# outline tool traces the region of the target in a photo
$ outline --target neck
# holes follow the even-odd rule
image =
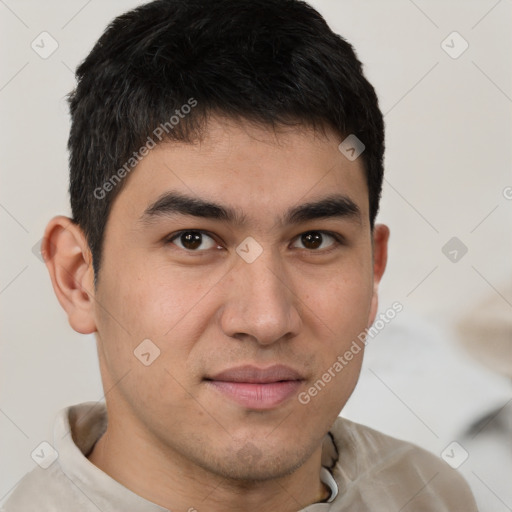
[[[269,512],[277,510],[284,512],[296,512],[313,503],[324,501],[330,494],[328,488],[320,481],[321,457],[321,445],[306,462],[293,473],[281,478],[255,482],[233,481],[214,474],[186,459],[180,454],[171,450],[166,446],[160,446],[157,441],[148,439],[146,432],[133,430],[127,435],[126,426],[119,428],[110,421],[107,430],[97,443],[88,458],[95,465],[114,479],[138,495],[169,510],[182,511],[189,511],[206,509],[210,512]]]

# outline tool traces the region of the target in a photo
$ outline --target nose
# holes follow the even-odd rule
[[[273,253],[270,249],[265,249],[259,257],[251,263],[240,259],[230,273],[226,283],[226,300],[223,306],[220,320],[222,329],[226,335],[241,340],[251,339],[261,345],[270,345],[284,339],[292,338],[300,332],[301,318],[297,308],[300,303],[299,299],[293,290],[293,285],[284,268],[278,254]]]

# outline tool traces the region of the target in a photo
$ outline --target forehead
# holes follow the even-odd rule
[[[283,220],[285,212],[298,205],[337,194],[345,197],[356,205],[364,221],[368,216],[368,196],[362,158],[350,161],[339,151],[340,137],[329,129],[323,133],[304,126],[280,127],[276,130],[246,122],[212,118],[201,141],[193,143],[170,142],[157,145],[135,167],[113,205],[111,215],[119,214],[139,218],[168,192],[221,205],[236,213],[239,220],[243,218],[245,223],[261,222],[263,218]]]

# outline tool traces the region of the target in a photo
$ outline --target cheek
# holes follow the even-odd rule
[[[314,327],[318,347],[313,356],[315,377],[303,396],[304,401],[308,401],[312,411],[324,415],[329,411],[329,418],[334,419],[348,399],[358,380],[364,353],[364,345],[361,340],[369,318],[373,293],[373,283],[371,267],[371,256],[361,252],[323,275],[300,276],[304,294],[308,290],[304,302],[308,307],[304,309],[308,318],[307,322]]]
[[[107,378],[111,399],[129,402],[134,407],[142,407],[144,411],[154,410],[168,427],[174,425],[180,408],[195,410],[197,404],[187,391],[190,352],[196,340],[200,328],[194,322],[198,315],[195,311],[200,305],[194,306],[205,292],[186,285],[186,280],[178,278],[176,274],[166,276],[164,270],[155,267],[152,272],[141,273],[136,277],[127,271],[126,275],[132,275],[131,280],[121,278],[125,273],[115,272],[109,273],[109,282],[103,282],[97,301],[98,331],[98,344],[100,348],[104,374]],[[160,411],[158,405],[167,404],[174,414],[167,415]]]
[[[98,333],[104,342],[103,350],[111,368],[116,368],[116,374],[139,363],[134,356],[134,351],[145,340],[151,340],[160,352],[158,363],[170,358],[179,369],[184,369],[191,351],[204,330],[209,318],[208,303],[214,294],[210,294],[222,277],[222,273],[216,272],[205,273],[198,268],[194,269],[158,264],[148,260],[139,262],[124,261],[123,266],[109,267],[103,275],[108,275],[108,280],[102,281],[97,298],[96,310]]]
[[[125,261],[123,265],[108,269],[109,277],[108,282],[104,283],[100,300],[116,315],[120,323],[130,327],[130,332],[134,338],[155,336],[160,337],[173,328],[174,324],[184,317],[188,312],[193,310],[196,303],[208,290],[212,288],[215,282],[211,275],[202,275],[200,280],[198,272],[194,277],[187,269],[162,264],[148,258],[141,258],[141,260]]]
[[[353,391],[359,377],[364,353],[364,343],[360,340],[367,324],[371,306],[372,288],[371,280],[352,272],[349,276],[336,275],[332,277],[325,289],[310,297],[308,302],[313,312],[308,314],[317,327],[317,338],[318,348],[312,356],[314,362],[314,377],[301,395],[302,403],[306,403],[311,416],[324,417],[327,424],[333,421],[343,408]]]
[[[330,333],[327,338],[333,339],[335,345],[351,340],[364,330],[367,324],[370,313],[373,293],[373,281],[371,263],[371,257],[365,256],[365,253],[358,252],[338,265],[331,267],[327,272],[308,275],[303,273],[300,277],[300,286],[307,305],[311,310],[325,325]]]

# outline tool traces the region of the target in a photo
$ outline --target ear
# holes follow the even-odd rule
[[[69,323],[74,330],[83,334],[89,334],[96,331],[94,316],[94,275],[92,263],[92,256],[87,241],[80,227],[67,217],[57,216],[48,223],[41,246],[41,251],[51,278],[53,288],[59,302],[67,314]]]
[[[373,291],[368,327],[372,325],[376,316],[378,308],[378,288],[386,267],[387,261],[388,242],[390,233],[389,227],[381,223],[374,226],[372,237],[373,237]]]

